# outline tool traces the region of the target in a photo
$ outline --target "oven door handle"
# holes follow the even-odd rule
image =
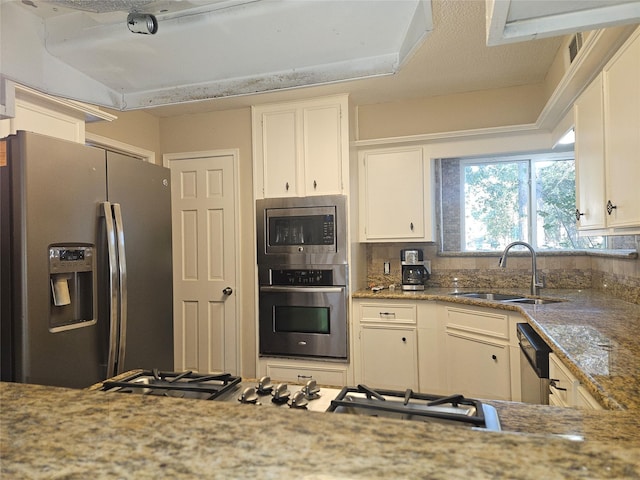
[[[302,287],[280,286],[260,286],[260,292],[294,293],[341,293],[345,287],[324,286],[314,287]]]

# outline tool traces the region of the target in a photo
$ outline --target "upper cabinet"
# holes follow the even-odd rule
[[[628,40],[605,67],[602,73],[592,82],[575,103],[576,157],[577,218],[580,230],[604,234],[623,234],[640,233],[640,160],[640,78],[640,28]]]
[[[85,123],[104,120],[111,121],[116,119],[116,117],[93,106],[70,100],[47,95],[27,87],[5,80],[0,80],[4,84],[0,85],[0,90],[4,90],[4,110],[0,108],[0,138],[13,134],[19,130],[23,130],[59,138],[80,143],[85,143]]]
[[[604,102],[605,176],[607,184],[607,211],[608,225],[612,227],[640,227],[640,142],[640,28],[607,65],[603,71]]]
[[[298,102],[252,106],[253,148],[256,198],[266,198],[339,194],[344,194],[348,184],[348,95],[340,95]]]
[[[425,152],[423,146],[409,146],[360,151],[358,164],[360,184],[360,240],[366,242],[407,241],[433,241],[433,211],[431,202],[432,188],[432,171],[430,159],[425,158]]]

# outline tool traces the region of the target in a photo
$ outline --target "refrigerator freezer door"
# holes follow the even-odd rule
[[[89,248],[97,245],[99,203],[106,199],[105,154],[103,150],[31,133],[19,132],[17,136],[9,137],[8,172],[11,178],[11,197],[8,203],[3,201],[3,215],[10,215],[11,244],[2,243],[3,269],[7,268],[5,258],[11,263],[13,293],[8,300],[3,292],[2,302],[10,301],[10,313],[3,308],[3,334],[2,339],[3,359],[12,362],[10,370],[3,365],[3,380],[71,387],[85,387],[103,379],[106,372],[106,333],[101,322],[84,322],[68,327],[63,324],[52,323],[52,318],[60,316],[61,309],[73,309],[73,297],[70,305],[55,306],[51,285],[50,250],[51,245],[65,245],[64,250],[56,249],[70,263],[78,260],[82,248],[74,249],[74,244]],[[93,277],[85,283],[97,284]],[[95,286],[91,297],[96,298]]]
[[[126,252],[127,311],[126,316],[126,346],[123,359],[121,351],[117,371],[122,372],[137,368],[173,370],[173,343],[171,229],[170,171],[163,167],[145,162],[120,154],[107,152],[108,198],[111,203],[120,205],[123,235]]]

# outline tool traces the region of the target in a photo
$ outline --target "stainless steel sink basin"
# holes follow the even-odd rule
[[[499,301],[510,301],[519,299],[523,299],[521,295],[504,294],[496,293],[483,293],[474,292],[470,293],[455,293],[452,295],[469,298],[474,298],[490,300]]]
[[[524,304],[539,305],[562,302],[562,300],[543,298],[528,298],[521,295],[496,293],[489,293],[475,292],[461,293],[455,292],[450,295],[468,298],[482,299],[496,301],[504,303],[511,303]]]
[[[519,298],[512,300],[508,301],[508,303],[529,304],[538,305],[561,302],[562,300],[549,299],[535,298]]]

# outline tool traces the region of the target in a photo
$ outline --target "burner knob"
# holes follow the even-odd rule
[[[301,390],[305,396],[307,400],[319,398],[320,389],[317,385],[316,380],[310,379]]]
[[[300,390],[293,395],[289,404],[290,408],[301,408],[306,409],[307,407],[308,401],[306,397],[304,391]]]
[[[258,396],[254,387],[246,387],[243,391],[238,399],[239,402],[245,404],[259,404],[258,400]]]
[[[262,395],[271,393],[273,389],[273,384],[272,386],[271,380],[269,376],[263,376],[259,381],[257,387],[257,393]]]
[[[273,399],[272,397],[272,402],[277,403],[285,403],[288,401],[291,394],[288,388],[287,384],[280,383],[273,389],[272,393]]]

